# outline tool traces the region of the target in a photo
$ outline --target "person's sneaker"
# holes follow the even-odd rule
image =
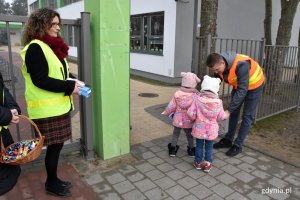
[[[187,147],[187,152],[190,157],[194,157],[195,155],[195,147],[191,148],[188,146]]]
[[[222,138],[220,141],[214,144],[213,143],[213,148],[217,149],[224,148],[230,148],[232,146],[232,142],[230,140],[226,138]]]
[[[232,157],[237,155],[242,152],[242,147],[236,146],[238,145],[233,145],[226,153],[227,156]]]
[[[212,164],[209,162],[205,161],[204,166],[203,164],[202,170],[207,173],[209,173],[212,167]]]
[[[201,170],[203,167],[203,163],[201,162],[196,162],[195,160],[194,165],[194,166],[197,170]]]
[[[177,144],[176,147],[172,146],[170,142],[168,145],[169,152],[169,156],[171,157],[175,157],[179,148],[179,147]]]

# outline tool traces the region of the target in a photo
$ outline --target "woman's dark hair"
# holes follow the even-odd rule
[[[223,58],[220,54],[216,53],[212,53],[210,54],[209,54],[206,61],[206,65],[210,68],[214,66],[216,64],[223,60]]]
[[[59,22],[61,22],[60,16],[58,12],[55,11],[48,8],[42,8],[33,12],[30,16],[26,24],[25,25],[23,33],[23,39],[24,45],[28,44],[32,40],[36,38],[36,36],[43,37],[48,29],[51,28],[52,19],[56,16],[59,18]]]

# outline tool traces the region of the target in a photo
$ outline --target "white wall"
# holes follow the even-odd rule
[[[163,56],[135,53],[130,53],[130,68],[146,72],[167,76],[173,77],[174,73],[174,62],[175,56],[174,52],[175,46],[175,34],[176,12],[176,2],[173,0],[150,0],[152,1],[146,0],[131,0],[131,15],[163,11],[165,12],[164,25],[164,43]]]
[[[80,1],[68,5],[61,8],[58,8],[57,10],[59,13],[62,19],[77,19],[81,17],[80,14],[80,12],[84,12],[84,1]]]

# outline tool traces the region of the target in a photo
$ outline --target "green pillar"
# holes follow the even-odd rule
[[[39,4],[39,8],[43,8],[45,4],[45,0],[38,0]]]
[[[107,159],[130,153],[129,120],[129,69],[129,35],[130,13],[130,0],[120,0],[116,1],[108,0],[98,0],[96,1],[84,1],[85,11],[90,13],[91,26],[92,62],[92,86],[93,128],[93,140],[96,153],[103,159]]]

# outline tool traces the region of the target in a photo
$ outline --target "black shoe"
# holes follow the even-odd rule
[[[177,144],[176,147],[172,146],[170,142],[168,145],[169,152],[169,156],[171,157],[175,157],[179,148],[179,147]]]
[[[236,146],[238,145],[233,145],[226,153],[226,155],[232,157],[237,155],[242,152],[242,147]]]
[[[221,140],[213,145],[213,148],[217,149],[224,148],[230,148],[232,145],[232,143],[229,139],[223,138]]]
[[[59,183],[58,184],[59,186],[64,188],[69,189],[72,187],[72,183],[68,181],[63,181],[59,179],[58,180]],[[46,188],[48,184],[48,183],[46,180],[45,185]]]
[[[195,155],[195,147],[191,148],[188,146],[187,147],[187,152],[190,157],[194,157]]]
[[[70,197],[71,195],[71,193],[68,188],[61,187],[57,185],[53,186],[49,186],[47,183],[46,189],[45,187],[47,193],[53,195],[61,197]]]

